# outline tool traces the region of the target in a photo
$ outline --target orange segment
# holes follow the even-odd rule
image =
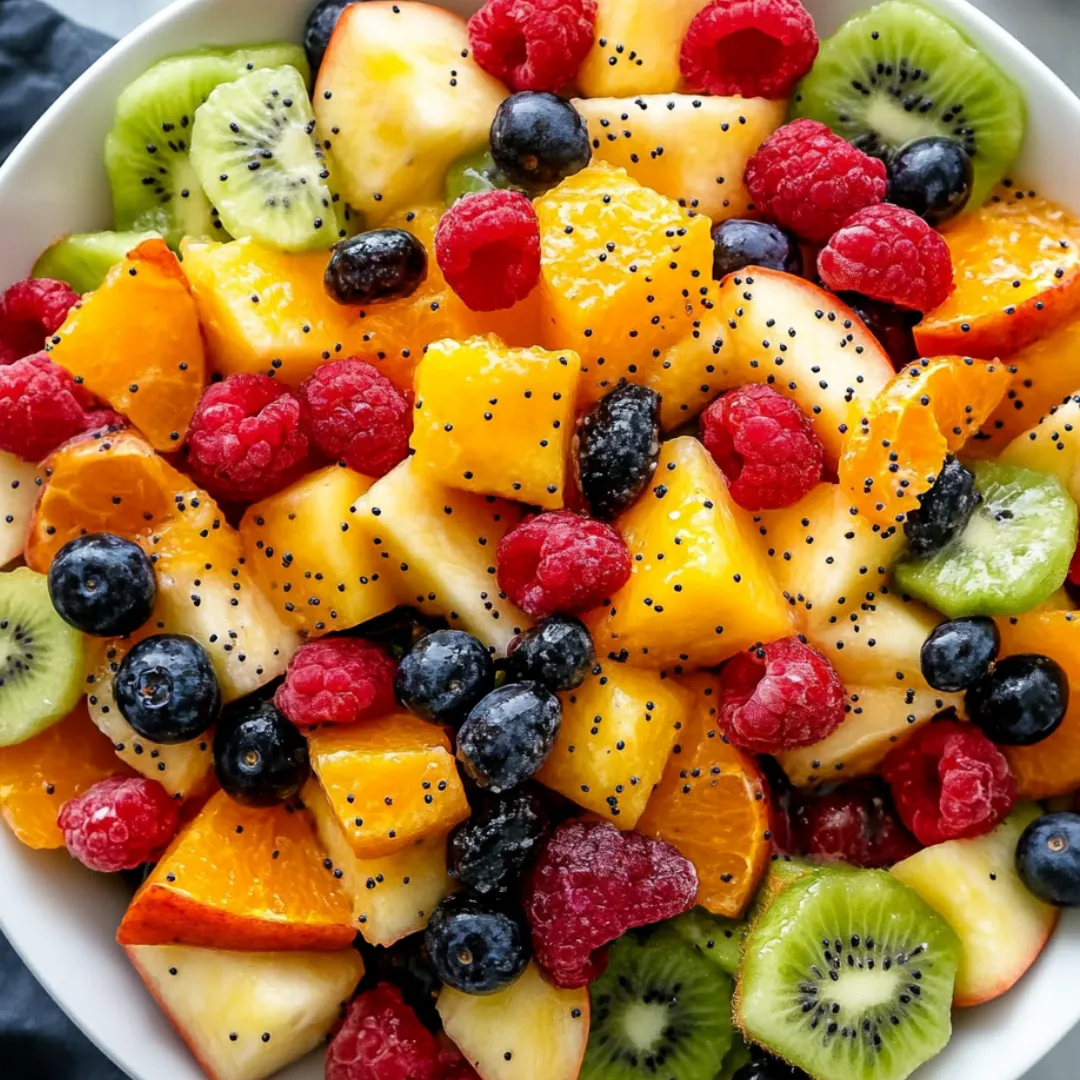
[[[74,308],[50,344],[52,359],[85,382],[86,387],[128,418],[157,450],[169,451],[179,448],[208,376],[196,304],[176,257],[161,240],[148,240],[138,246],[108,273],[104,283]]]
[[[309,753],[314,770],[356,856],[365,859],[391,855],[428,836],[443,835],[469,815],[469,805],[451,752],[451,743],[443,729],[407,714],[395,714],[359,724],[315,731],[309,735]]]
[[[855,428],[845,435],[839,468],[839,480],[860,512],[874,523],[887,526],[900,520],[906,512],[917,507],[916,497],[930,488],[948,453],[960,449],[1004,395],[1010,378],[1004,366],[951,355],[920,361],[900,371],[876,396]]]
[[[724,742],[716,723],[716,706],[720,685],[715,677],[703,674],[688,679],[685,684],[694,694],[694,701],[660,783],[656,787],[637,826],[637,831],[668,841],[694,863],[700,881],[697,903],[716,915],[740,917],[752,897],[768,863],[770,848],[770,815],[763,780],[751,756]]]
[[[1046,655],[1062,666],[1068,676],[1070,704],[1062,724],[1051,736],[1030,747],[1003,747],[1018,788],[1019,798],[1040,799],[1071,793],[1080,787],[1080,611],[1037,611],[1022,616],[997,619],[1002,641],[1001,655],[1032,653]]]
[[[178,944],[249,951],[347,948],[354,938],[349,900],[324,862],[326,856],[315,837],[306,814],[289,805],[263,809],[244,807],[220,791],[178,836],[133,898],[116,935],[122,945],[155,945]]]
[[[947,301],[926,316],[915,329],[916,346],[924,357],[956,352],[988,359],[1003,357],[1046,334],[1080,307],[1080,222],[1058,206],[1032,193],[1001,187],[986,205],[943,226],[942,232],[952,255],[956,288]]]
[[[57,815],[64,804],[99,781],[117,774],[130,774],[131,770],[118,760],[111,741],[100,733],[87,715],[86,703],[82,701],[68,717],[30,740],[4,749],[0,754],[0,813],[19,840],[31,848],[48,849],[64,847],[63,836],[56,823]]]

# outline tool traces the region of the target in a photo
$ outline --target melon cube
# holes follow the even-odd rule
[[[581,362],[573,352],[550,352],[540,348],[510,349],[492,334],[459,342],[444,339],[429,347],[416,372],[416,411],[411,443],[418,468],[445,485],[482,494],[498,495],[550,509],[564,506],[565,466],[574,429],[574,407]]]

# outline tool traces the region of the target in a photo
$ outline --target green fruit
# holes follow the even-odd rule
[[[744,1040],[736,1035],[733,1045],[723,1060],[722,1067],[714,1080],[732,1080],[741,1069],[752,1061],[753,1057],[749,1046]]]
[[[85,688],[85,671],[82,635],[62,620],[52,607],[46,577],[23,567],[0,575],[0,747],[21,743],[62,719],[76,706]]]
[[[136,232],[106,232],[66,235],[46,249],[37,260],[31,273],[32,278],[47,278],[66,282],[79,294],[99,288],[111,268],[142,242],[149,239],[160,238],[158,233],[152,231]]]
[[[902,1080],[944,1048],[951,1034],[951,1004],[961,945],[947,923],[915,893],[884,871],[820,869],[782,892],[748,934],[736,998],[736,1020],[747,1038],[815,1077],[851,1080]]]
[[[900,0],[888,0],[846,21],[835,34],[823,41],[815,65],[797,89],[792,106],[792,118],[810,117],[818,120],[869,153],[882,156],[919,137],[940,136],[959,140],[973,158],[974,182],[968,205],[973,208],[982,204],[1017,156],[1025,128],[1025,106],[1020,91],[1007,75],[948,22],[920,5]]]
[[[445,184],[445,202],[450,206],[465,194],[512,188],[510,181],[496,166],[489,150],[482,150],[460,158],[451,165],[446,175]]]
[[[1077,541],[1077,507],[1058,478],[1021,467],[986,461],[970,465],[982,500],[964,529],[939,551],[925,558],[900,562],[894,569],[895,582],[905,593],[920,599],[951,618],[975,615],[1024,614],[1048,599],[1064,582]]]
[[[738,968],[743,940],[746,930],[746,922],[712,915],[703,908],[697,907],[674,920],[669,924],[688,946],[709,959],[728,975],[734,976]]]

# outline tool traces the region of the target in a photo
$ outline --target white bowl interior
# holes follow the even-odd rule
[[[110,203],[100,149],[120,90],[155,60],[196,46],[298,38],[312,0],[179,0],[109,52],[58,101],[0,169],[0,285],[25,277],[39,251],[61,233],[110,227]],[[61,852],[37,853],[22,847],[7,829],[0,827],[0,927],[41,982],[80,1028],[134,1080],[203,1080],[203,1074],[152,1001],[113,938],[128,896],[121,883],[87,872]],[[1080,997],[1075,990],[1076,971],[1080,969],[1080,912],[1070,912],[1032,970],[1008,995],[992,1004],[957,1014],[955,1036],[946,1051],[917,1074],[919,1080],[1017,1080],[1080,1019]],[[1073,180],[1080,172],[1080,103],[1064,84],[1003,30],[963,0],[928,0],[928,4],[957,23],[1023,87],[1029,106],[1028,132],[1016,178],[1080,213],[1080,193]],[[805,0],[823,35],[866,4],[865,0]],[[315,1054],[283,1073],[283,1080],[322,1080],[321,1058]],[[477,0],[445,0],[441,5],[466,14],[478,6]]]

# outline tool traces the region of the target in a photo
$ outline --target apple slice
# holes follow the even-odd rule
[[[1041,952],[1058,920],[1060,910],[1037,899],[1025,888],[1014,867],[1016,845],[1025,827],[1043,813],[1035,803],[1019,805],[1010,816],[989,834],[973,839],[955,840],[928,848],[895,865],[890,872],[917,893],[947,920],[961,940],[961,959],[956,981],[954,1004],[961,1007],[977,1005],[1001,996],[1019,980]]]
[[[352,948],[332,953],[288,952],[239,952],[182,946],[128,946],[126,953],[151,993],[211,1080],[262,1080],[314,1049],[330,1030],[363,974],[364,966],[359,954]]]
[[[445,986],[436,1004],[446,1032],[484,1080],[576,1080],[588,1041],[590,1006],[588,989],[560,990],[546,982],[533,962],[514,984],[501,992],[486,996],[469,995]]]
[[[319,127],[330,138],[344,198],[373,226],[403,206],[441,199],[445,173],[454,159],[485,146],[496,108],[509,91],[479,67],[470,54],[465,20],[450,11],[412,0],[348,5],[331,39],[320,71],[314,97],[314,108]]]
[[[5,566],[23,554],[30,528],[32,514],[40,488],[39,478],[42,474],[37,464],[24,461],[10,453],[0,451],[0,493],[2,500],[3,513],[0,517],[0,568]]]

